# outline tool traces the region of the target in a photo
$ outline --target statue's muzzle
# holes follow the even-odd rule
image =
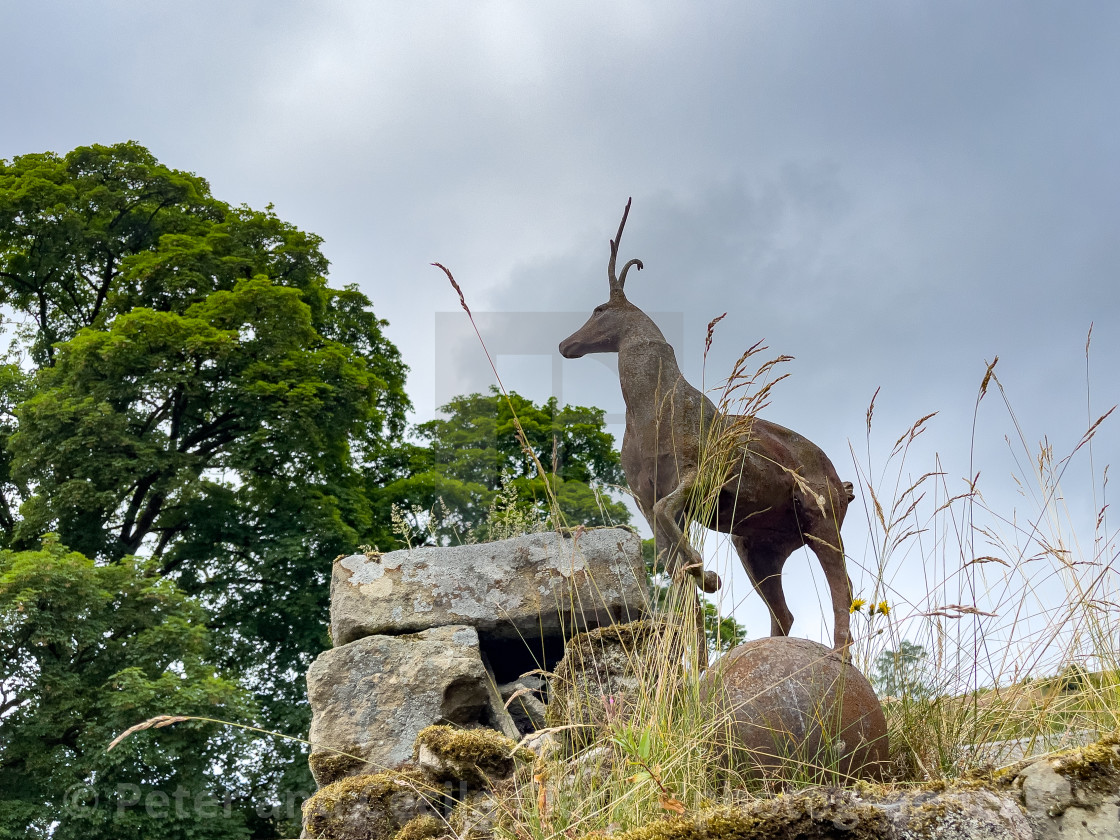
[[[560,342],[559,347],[559,352],[565,358],[572,359],[582,357],[584,354],[578,345],[575,335],[572,335]]]

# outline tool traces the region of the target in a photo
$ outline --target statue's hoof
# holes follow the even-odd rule
[[[709,594],[717,591],[721,588],[722,584],[721,580],[718,574],[710,570],[704,570],[701,562],[696,562],[686,566],[681,569],[682,572],[692,576],[697,586],[704,592]]]
[[[721,588],[722,584],[720,577],[716,572],[709,570],[704,572],[701,587],[702,591],[709,594],[716,592]]]

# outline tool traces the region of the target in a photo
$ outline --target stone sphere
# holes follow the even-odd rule
[[[715,705],[726,725],[719,738],[721,747],[737,771],[754,778],[810,779],[819,783],[841,783],[855,778],[881,780],[888,760],[887,726],[881,705],[866,677],[830,649],[809,640],[785,637],[767,637],[739,645],[720,658],[701,678],[702,700]]]

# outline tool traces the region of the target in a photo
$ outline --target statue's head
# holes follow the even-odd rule
[[[629,198],[616,236],[610,243],[611,253],[608,265],[608,276],[610,295],[607,302],[596,307],[588,321],[578,330],[559,344],[559,352],[566,358],[579,358],[589,353],[618,352],[622,338],[634,325],[637,318],[649,321],[640,309],[629,302],[624,294],[624,285],[627,273],[632,266],[642,271],[643,265],[639,259],[632,259],[625,264],[620,274],[616,274],[616,265],[619,246],[631,203]]]

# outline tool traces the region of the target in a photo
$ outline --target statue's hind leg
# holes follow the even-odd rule
[[[764,545],[752,544],[743,537],[732,535],[731,540],[753,585],[762,598],[771,615],[771,636],[788,636],[794,620],[786,602],[781,579],[782,568],[790,552]]]
[[[846,565],[838,534],[833,534],[832,540],[815,536],[810,536],[807,543],[819,560],[830,590],[834,616],[833,631],[834,650],[843,653],[851,643],[850,624],[852,593],[851,581],[846,572]]]

